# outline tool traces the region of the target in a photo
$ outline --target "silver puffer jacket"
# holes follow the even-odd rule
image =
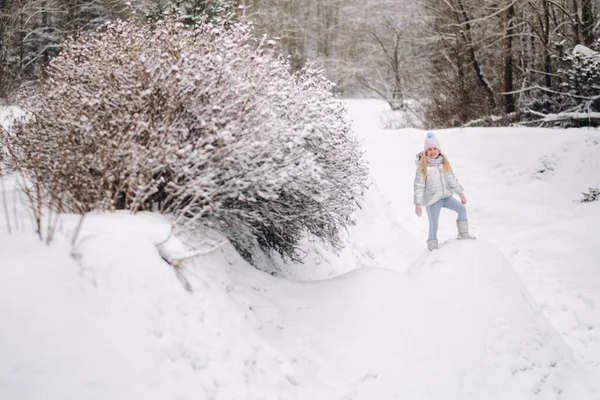
[[[427,177],[425,179],[420,169],[420,158],[425,155],[422,152],[417,154],[415,162],[417,166],[416,175],[414,182],[414,204],[421,204],[426,207],[435,203],[440,200],[451,196],[454,194],[459,194],[463,192],[463,188],[458,181],[452,171],[444,172],[441,165],[436,167],[430,166],[427,167]]]

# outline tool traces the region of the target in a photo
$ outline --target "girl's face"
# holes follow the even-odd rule
[[[427,156],[431,158],[436,158],[440,155],[440,151],[436,148],[431,148],[426,151],[426,156]]]

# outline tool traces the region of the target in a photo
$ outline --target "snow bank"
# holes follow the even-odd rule
[[[502,255],[483,242],[449,242],[437,253],[424,253],[405,274],[380,268],[363,268],[332,280],[299,284],[253,270],[227,245],[183,267],[181,277],[160,258],[156,245],[169,234],[168,224],[151,215],[140,217],[117,215],[89,217],[79,244],[73,248],[62,238],[49,248],[23,232],[0,236],[0,313],[4,328],[0,333],[0,398],[74,398],[221,399],[442,398],[526,399],[531,398],[592,398],[587,375],[574,361],[567,346],[541,315]],[[64,221],[65,234],[75,221]]]
[[[594,57],[598,56],[598,52],[593,50],[586,46],[579,44],[578,44],[574,47],[573,52],[574,55],[580,54],[584,56],[590,57]]]
[[[490,399],[569,398],[577,399],[594,398],[585,386],[592,384],[590,377],[573,359],[569,349],[541,313],[504,257],[488,243],[476,242],[448,242],[438,252],[424,254],[405,275],[378,269],[361,269],[331,281],[318,283],[316,292],[306,297],[311,299],[312,306],[304,312],[306,319],[322,329],[315,330],[313,339],[323,354],[340,361],[347,374],[354,377],[355,399],[381,398],[440,399]]]
[[[331,392],[314,378],[301,387],[294,379],[296,369],[291,352],[297,357],[302,356],[293,342],[280,347],[269,339],[269,330],[278,331],[277,321],[259,320],[253,315],[252,306],[274,308],[272,303],[248,304],[248,296],[234,301],[230,291],[238,290],[226,277],[232,272],[223,254],[242,263],[230,246],[226,252],[203,258],[185,272],[193,291],[187,291],[175,272],[159,255],[156,244],[168,236],[168,225],[139,217],[117,215],[92,217],[86,223],[80,244],[72,249],[64,238],[47,248],[29,234],[0,235],[0,315],[4,324],[0,334],[0,399],[62,399],[66,398],[109,399],[240,399],[317,398]],[[244,280],[245,293],[258,290],[258,286]],[[244,268],[256,275],[262,275],[245,264]]]
[[[596,209],[598,213],[562,221],[549,223],[521,233],[512,240],[510,245],[514,250],[510,258],[517,272],[552,324],[572,349],[577,360],[600,377],[600,273],[599,268],[600,252],[597,229],[600,224],[600,203],[586,205],[589,210]]]

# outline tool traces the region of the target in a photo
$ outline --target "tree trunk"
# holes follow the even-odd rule
[[[340,5],[335,1],[323,2],[325,1],[318,1],[316,6],[317,16],[317,55],[326,58],[331,57],[333,44],[339,23],[339,9]]]
[[[19,40],[19,61],[17,74],[19,83],[23,78],[23,69],[25,62],[25,48],[24,44],[25,38],[25,28],[24,11],[21,9],[19,13],[19,36],[18,34]]]
[[[552,81],[551,77],[552,67],[551,63],[550,42],[550,9],[548,0],[543,0],[543,11],[544,25],[543,29],[544,39],[544,63],[545,81],[545,85],[547,88],[551,88]]]
[[[574,23],[574,35],[575,43],[577,44],[581,43],[581,21],[579,16],[578,1],[579,0],[572,0],[572,14],[574,18],[575,22]]]
[[[466,85],[465,79],[465,75],[462,58],[460,51],[456,52],[458,83],[460,96],[460,100],[463,105],[469,104],[469,95]],[[468,121],[468,112],[467,107],[461,107],[460,110],[460,121],[463,123]]]
[[[42,25],[44,32],[48,30],[49,26],[48,19],[48,8],[47,3],[48,2],[44,1],[41,3],[42,11]],[[46,47],[43,52],[42,61],[42,68],[46,66],[48,64],[49,60],[49,51]],[[42,46],[45,46],[47,42],[46,43],[42,43]]]
[[[5,62],[5,52],[7,48],[5,43],[6,39],[6,26],[7,24],[5,14],[6,0],[0,0],[0,98],[6,96],[5,89],[4,91],[5,71],[6,67]]]
[[[513,40],[514,28],[515,8],[513,3],[505,12],[505,20],[506,26],[504,42],[504,91],[508,93],[514,91],[513,62]],[[514,94],[504,94],[504,109],[507,114],[515,111],[515,107]]]
[[[594,44],[593,29],[595,24],[593,10],[593,5],[592,0],[582,0],[582,4],[581,8],[582,14],[581,22],[582,26],[582,33],[583,45],[590,46]]]
[[[488,104],[490,108],[490,111],[496,108],[496,104],[493,91],[490,85],[482,71],[480,64],[475,52],[471,31],[470,19],[465,10],[461,0],[458,1],[458,6],[462,15],[464,27],[462,34],[466,44],[468,57],[474,69],[475,74],[480,85],[484,90],[487,96]]]

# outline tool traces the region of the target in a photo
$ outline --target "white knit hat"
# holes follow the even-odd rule
[[[436,136],[432,132],[428,132],[424,144],[424,151],[426,151],[431,148],[435,148],[439,150],[441,153],[441,149],[439,141]]]

